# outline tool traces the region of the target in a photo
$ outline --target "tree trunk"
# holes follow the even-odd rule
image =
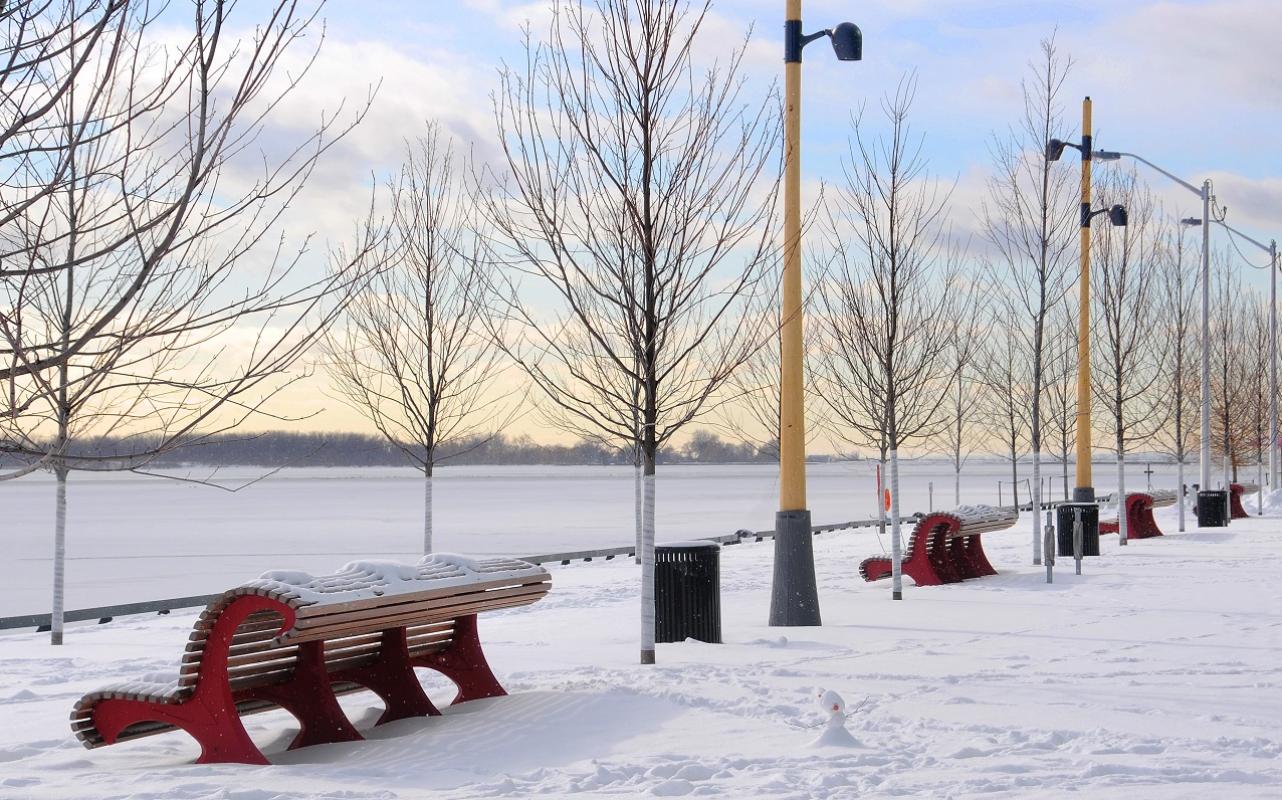
[[[655,664],[655,612],[654,579],[655,511],[655,472],[654,453],[646,452],[645,457],[643,484],[643,533],[641,547],[641,635],[640,664]]]
[[[1042,532],[1040,528],[1042,493],[1040,466],[1040,449],[1035,447],[1033,451],[1033,478],[1031,490],[1032,497],[1031,502],[1032,512],[1031,516],[1032,528],[1033,556],[1033,565],[1040,565],[1042,561]]]
[[[961,468],[959,464],[955,465],[954,478],[954,488],[955,502],[954,507],[960,507],[961,503],[960,494],[960,482]]]
[[[65,574],[67,490],[68,470],[59,467],[56,471],[56,489],[53,589],[51,620],[51,645],[63,645]]]
[[[634,525],[635,543],[634,558],[637,565],[641,564],[644,533],[644,514],[643,507],[644,503],[643,474],[641,459],[637,458],[634,461]]]
[[[1117,493],[1119,546],[1126,546],[1128,542],[1127,537],[1128,533],[1126,507],[1126,495],[1124,465],[1124,452],[1119,443],[1117,459]]]
[[[1182,454],[1178,458],[1177,474],[1178,516],[1178,532],[1185,532],[1186,499],[1185,492],[1184,459]]]
[[[890,475],[891,507],[890,521],[891,526],[892,562],[892,599],[902,599],[902,549],[900,535],[899,500],[899,469],[897,449],[890,449]],[[884,502],[880,507],[884,508]]]
[[[1012,476],[1012,502],[1017,514],[1019,511],[1018,488],[1017,453],[1014,445],[1012,443],[1011,454]]]
[[[433,553],[433,467],[429,463],[424,470],[424,506],[423,553],[427,555]]]

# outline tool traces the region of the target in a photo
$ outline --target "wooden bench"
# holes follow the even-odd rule
[[[902,572],[912,577],[918,587],[958,582],[965,579],[997,574],[983,551],[981,534],[1012,527],[1019,515],[1014,509],[983,506],[962,506],[950,512],[934,512],[923,517],[914,528],[901,563]],[[892,559],[885,557],[870,557],[860,564],[859,571],[865,581],[873,581],[892,576]]]
[[[1141,539],[1162,536],[1163,534],[1153,518],[1153,509],[1174,505],[1177,498],[1175,491],[1163,490],[1154,490],[1150,492],[1127,493],[1125,506],[1128,539]],[[1100,520],[1099,529],[1100,534],[1114,534],[1119,532],[1119,520],[1115,514],[1111,519]]]
[[[1246,494],[1251,494],[1259,491],[1258,485],[1251,483],[1241,484],[1232,482],[1229,486],[1230,496],[1230,505],[1231,519],[1242,519],[1250,517],[1242,503],[1242,497]]]
[[[72,730],[85,747],[93,748],[182,728],[202,746],[198,763],[269,763],[248,736],[240,717],[281,707],[297,718],[301,728],[289,747],[363,739],[339,706],[335,696],[366,689],[381,697],[386,707],[377,724],[407,717],[439,714],[414,674],[416,666],[436,670],[452,680],[459,689],[453,703],[506,694],[487,664],[477,632],[477,613],[533,603],[550,591],[550,576],[544,568],[514,559],[474,559],[435,553],[412,565],[389,562],[353,562],[333,575],[314,577],[302,572],[276,571],[224,593],[201,613],[186,646],[177,678],[155,675],[92,692],[77,702],[71,715]]]

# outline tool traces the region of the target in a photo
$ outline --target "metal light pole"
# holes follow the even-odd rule
[[[785,25],[784,204],[784,264],[782,297],[780,412],[780,503],[775,524],[773,581],[769,624],[773,626],[821,625],[815,577],[810,517],[806,499],[804,409],[804,372],[800,184],[801,173],[800,152],[801,57],[803,46],[820,37],[829,36],[838,60],[861,60],[863,36],[856,25],[847,23],[809,35],[802,34],[801,0],[787,0]]]
[[[1270,490],[1274,490],[1278,487],[1277,471],[1278,434],[1277,333],[1277,284],[1278,264],[1276,240],[1271,240],[1269,248],[1270,256],[1270,291],[1269,314],[1270,360],[1270,389],[1268,479],[1267,484]]]
[[[1211,403],[1209,358],[1210,344],[1209,319],[1210,295],[1210,211],[1211,183],[1209,179],[1203,182],[1200,192],[1203,205],[1202,220],[1203,240],[1202,273],[1201,342],[1200,461],[1200,491],[1211,490],[1210,477],[1210,407]],[[1223,518],[1226,523],[1231,515],[1226,512]],[[1199,528],[1204,523],[1199,513]]]
[[[1210,453],[1210,407],[1211,401],[1209,355],[1210,344],[1209,323],[1210,291],[1209,287],[1210,269],[1210,234],[1212,191],[1212,182],[1207,178],[1199,188],[1140,156],[1133,153],[1116,151],[1095,151],[1096,160],[1113,161],[1125,156],[1141,162],[1197,195],[1202,201],[1203,211],[1201,221],[1203,238],[1202,243],[1202,269],[1201,350],[1200,448],[1199,491],[1210,491],[1211,458]],[[1199,527],[1218,527],[1217,520],[1207,518],[1204,524],[1204,515],[1199,514]],[[1226,525],[1230,516],[1226,507],[1222,523]],[[1226,504],[1228,496],[1226,484],[1224,496]]]

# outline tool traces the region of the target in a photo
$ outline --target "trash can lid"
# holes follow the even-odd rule
[[[656,544],[656,548],[675,549],[701,549],[705,548],[714,549],[718,549],[722,546],[718,542],[703,540],[686,540],[688,541],[665,542],[660,544]]]

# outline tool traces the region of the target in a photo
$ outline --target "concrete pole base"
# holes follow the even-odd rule
[[[815,575],[810,511],[806,510],[777,512],[774,542],[774,563],[771,604],[769,618],[769,626],[820,626],[821,622]]]

